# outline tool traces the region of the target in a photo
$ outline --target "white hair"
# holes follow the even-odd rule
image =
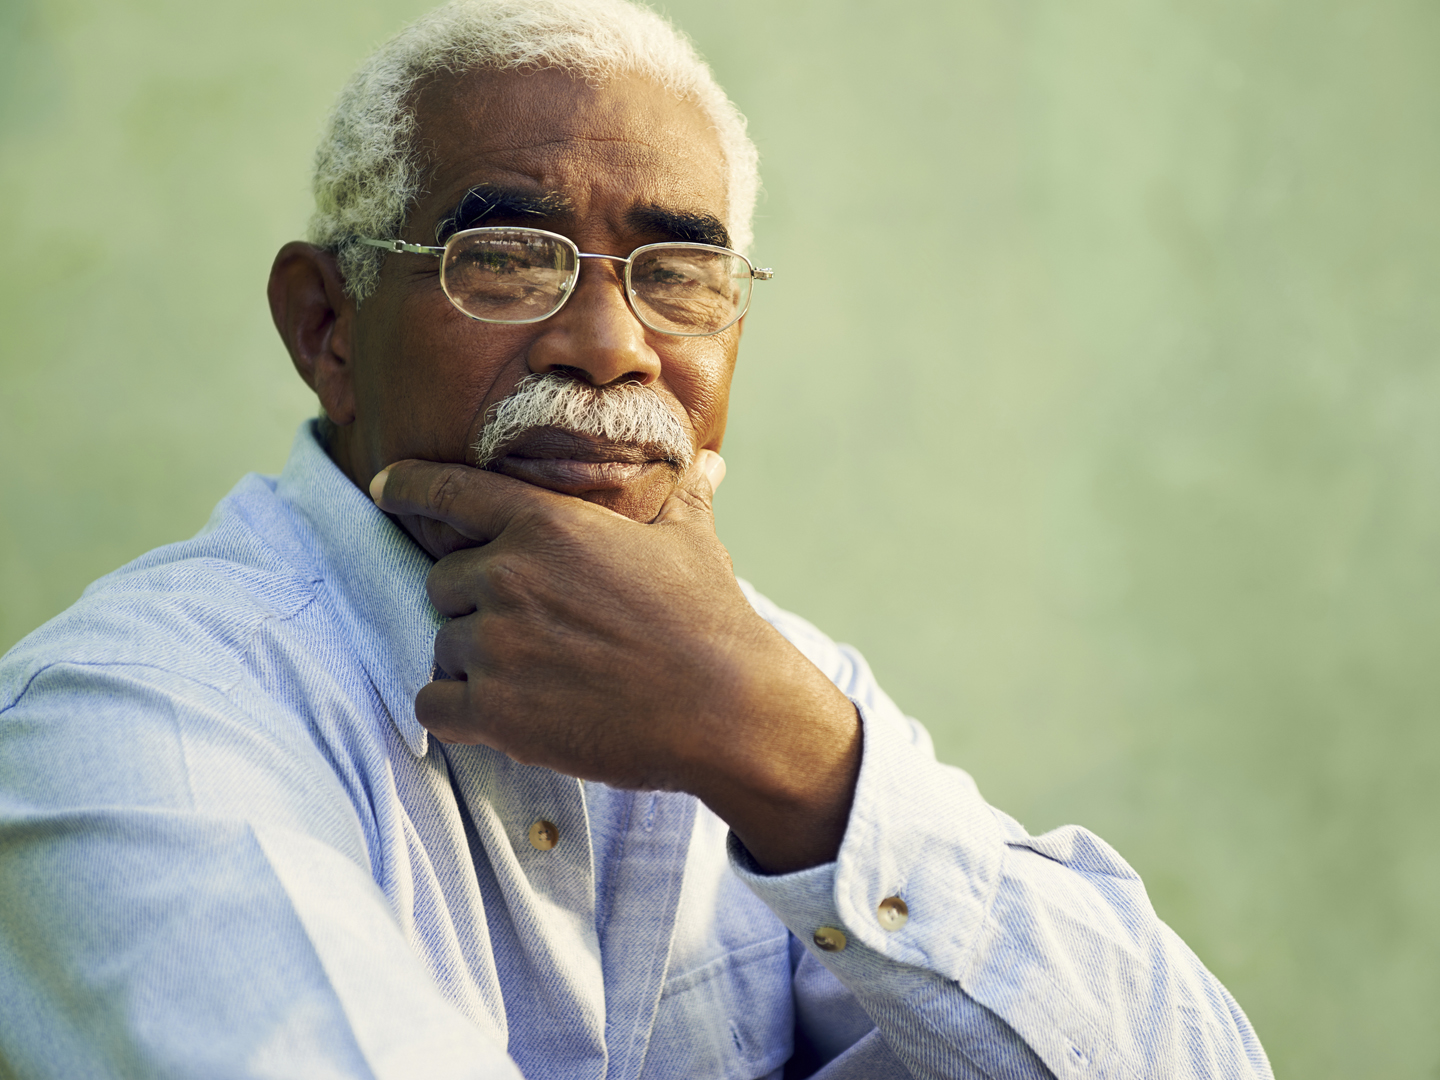
[[[337,254],[348,292],[360,301],[377,283],[383,252],[357,243],[356,237],[397,238],[426,180],[426,166],[415,145],[415,96],[422,79],[441,72],[456,76],[475,69],[504,70],[558,68],[598,85],[628,73],[652,79],[679,98],[695,101],[715,129],[728,173],[728,227],[734,248],[746,253],[752,240],[752,217],[759,187],[757,151],[747,135],[745,120],[720,87],[688,39],[656,12],[627,0],[455,0],[426,14],[379,48],[359,69],[341,93],[327,123],[317,155],[313,186],[317,206],[310,227],[310,242]]]
[[[499,458],[521,435],[536,428],[555,428],[617,442],[647,447],[681,473],[689,467],[695,451],[681,423],[651,388],[632,382],[597,387],[562,372],[534,373],[520,380],[511,394],[492,406],[473,450],[476,466],[483,468]]]

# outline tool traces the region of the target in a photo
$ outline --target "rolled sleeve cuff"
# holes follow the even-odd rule
[[[929,970],[959,981],[985,925],[987,912],[998,887],[1006,849],[1003,827],[966,772],[936,762],[913,735],[910,720],[855,702],[863,727],[863,760],[846,832],[836,861],[789,874],[764,875],[732,832],[728,842],[732,869],[828,967],[843,968],[866,955]],[[909,917],[898,929],[886,929],[880,919],[880,903],[891,896],[902,899]],[[823,949],[814,938],[822,928],[843,932],[847,946],[837,951]]]

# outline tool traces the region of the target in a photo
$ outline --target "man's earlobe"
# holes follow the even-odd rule
[[[341,427],[354,421],[353,367],[353,330],[355,303],[345,292],[336,256],[313,245],[296,241],[283,246],[273,263],[267,290],[272,318],[299,375],[315,392],[328,418]]]

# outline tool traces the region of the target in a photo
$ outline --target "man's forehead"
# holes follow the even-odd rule
[[[617,78],[597,86],[562,71],[549,69],[530,73],[481,71],[435,81],[424,88],[416,104],[418,144],[428,155],[432,171],[428,209],[437,221],[481,208],[480,204],[508,194],[512,203],[526,202],[549,217],[562,217],[598,197],[612,204],[650,205],[722,219],[728,208],[727,174],[717,136],[698,106],[638,77]]]

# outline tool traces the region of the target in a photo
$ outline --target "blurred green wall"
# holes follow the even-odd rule
[[[942,753],[1035,832],[1072,820],[1100,831],[1144,874],[1157,909],[1225,981],[1252,1017],[1282,1077],[1440,1077],[1440,724],[1440,491],[1440,6],[1432,0],[1167,0],[976,0],[884,5],[796,0],[673,0],[667,9],[695,38],[750,119],[766,166],[756,256],[779,271],[756,301],[737,379],[719,524],[743,575],[866,653],[895,698],[930,725]],[[311,145],[334,92],[369,47],[427,5],[421,0],[257,0],[231,6],[160,0],[0,0],[0,455],[0,649],[67,605],[88,581],[155,545],[191,534],[242,472],[280,468],[296,423],[313,409],[270,327],[262,290],[272,252],[304,227]]]

